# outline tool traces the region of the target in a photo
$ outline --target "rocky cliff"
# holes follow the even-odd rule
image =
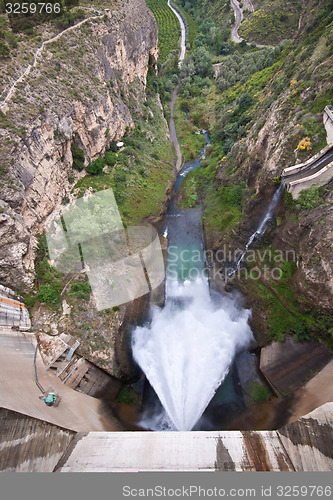
[[[20,291],[29,289],[33,285],[36,244],[36,234],[42,232],[46,219],[53,210],[60,209],[64,198],[69,198],[72,185],[84,174],[72,169],[73,159],[70,145],[74,142],[84,151],[86,165],[102,154],[111,143],[122,138],[126,131],[134,127],[130,107],[135,107],[136,94],[143,100],[148,68],[149,59],[156,60],[158,55],[157,42],[157,25],[144,0],[119,0],[110,17],[106,16],[91,20],[68,32],[64,32],[57,40],[45,46],[35,66],[17,87],[8,105],[6,113],[0,115],[0,131],[2,147],[0,219],[1,248],[0,253],[0,283]]]
[[[277,188],[284,168],[303,162],[326,147],[326,133],[323,123],[323,109],[332,101],[333,33],[331,1],[327,0],[308,0],[302,4],[302,13],[292,40],[283,43],[273,49],[264,48],[260,50],[248,47],[246,53],[236,52],[223,58],[220,64],[221,72],[206,97],[203,92],[200,98],[185,99],[180,104],[189,106],[189,121],[196,124],[199,115],[202,123],[208,123],[212,144],[203,163],[204,169],[199,169],[187,176],[179,194],[189,196],[196,189],[195,195],[202,201],[208,249],[212,250],[214,267],[228,282],[228,290],[238,286],[247,298],[247,305],[252,308],[254,328],[259,344],[264,345],[272,339],[283,340],[285,333],[292,333],[302,341],[313,335],[332,345],[333,324],[331,319],[333,299],[332,220],[332,182],[320,187],[315,186],[301,195],[296,203],[287,192],[281,199],[263,238],[252,241],[248,258],[244,258],[242,270],[228,278],[227,268],[233,266],[262,221]],[[261,58],[264,64],[259,66],[254,61]]]
[[[284,167],[303,162],[326,145],[326,136],[323,124],[323,109],[332,96],[331,72],[333,64],[331,44],[333,38],[332,17],[327,17],[329,2],[308,1],[299,24],[299,28],[287,52],[277,63],[265,87],[259,86],[256,94],[252,95],[254,106],[247,114],[255,118],[248,127],[246,137],[236,144],[228,156],[225,163],[217,167],[216,176],[217,182],[230,184],[236,181],[230,179],[230,160],[236,178],[247,190],[243,197],[244,211],[237,224],[225,233],[218,244],[215,237],[214,245],[220,249],[226,244],[227,251],[243,248],[263,217],[276,188],[276,183]],[[238,283],[247,296],[253,309],[260,342],[267,342],[267,336],[278,338],[290,330],[301,338],[311,331],[332,345],[332,324],[329,318],[332,312],[333,294],[333,265],[331,248],[333,243],[332,222],[332,182],[322,188],[315,188],[312,192],[304,193],[299,203],[293,202],[287,194],[282,198],[276,214],[276,221],[268,230],[263,240],[252,247],[257,252],[256,263],[249,264],[248,271],[255,265],[262,271],[265,263],[272,268],[277,265],[262,258],[267,249],[274,255],[279,251],[285,261],[281,270],[282,281],[260,277],[259,286],[255,286],[253,279],[240,278]],[[284,314],[290,318],[284,326]]]

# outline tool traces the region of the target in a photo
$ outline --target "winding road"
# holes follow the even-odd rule
[[[232,29],[231,36],[232,38],[236,43],[240,43],[243,39],[244,38],[239,37],[238,32],[239,27],[243,19],[243,14],[241,8],[240,8],[237,0],[231,0],[231,4],[233,8],[235,15],[235,23]]]
[[[181,79],[180,76],[177,85],[173,92],[171,100],[169,104],[170,111],[171,115],[169,122],[169,127],[171,139],[175,147],[176,155],[176,170],[177,174],[181,169],[182,163],[182,156],[180,147],[178,139],[176,133],[174,121],[174,108],[175,102],[177,97]],[[169,0],[168,1],[168,5],[177,17],[180,23],[181,31],[181,49],[179,57],[179,68],[184,60],[186,49],[186,30],[184,22],[182,18],[178,12],[172,7]]]
[[[179,21],[181,29],[181,49],[179,59],[179,66],[180,68],[183,60],[184,60],[186,49],[186,30],[184,22],[180,14],[171,6],[170,1],[171,0],[168,0],[168,5],[177,17]]]
[[[251,0],[244,0],[243,3],[243,8],[242,10],[239,6],[238,1],[236,0],[231,0],[231,4],[233,8],[235,15],[235,23],[232,29],[231,36],[233,41],[237,43],[239,43],[244,40],[244,39],[239,36],[238,31],[240,25],[243,19],[243,9],[244,9],[251,10],[249,11],[254,12],[254,8]],[[258,44],[254,42],[253,42],[257,48],[263,48],[268,46],[269,45]]]

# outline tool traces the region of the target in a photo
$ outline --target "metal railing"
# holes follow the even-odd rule
[[[331,105],[327,105],[324,109],[324,110],[328,116],[329,116],[332,121],[333,121],[333,106]]]
[[[42,387],[38,380],[37,370],[36,363],[37,352],[39,348],[39,346],[38,342],[35,348],[33,364],[34,366],[34,374],[35,382],[40,391],[41,391],[43,395],[45,392],[44,388]]]

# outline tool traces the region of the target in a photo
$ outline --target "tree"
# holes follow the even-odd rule
[[[110,151],[108,151],[105,156],[105,158],[106,164],[113,167],[115,164],[117,160],[117,157],[115,153]]]
[[[100,174],[102,172],[105,165],[105,159],[101,158],[98,158],[87,166],[86,169],[87,172],[94,175]]]
[[[71,145],[71,149],[73,160],[73,168],[81,172],[84,168],[84,159],[85,161],[84,151],[80,148],[73,142]]]
[[[207,50],[203,47],[198,47],[193,53],[192,55],[196,72],[199,76],[206,77],[212,77],[214,74],[214,69],[212,65],[212,61],[211,56]]]
[[[248,109],[251,105],[253,101],[253,99],[251,95],[247,93],[243,94],[239,101],[238,106],[240,111],[243,112]]]

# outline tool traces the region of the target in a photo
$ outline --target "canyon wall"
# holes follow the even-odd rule
[[[64,199],[70,198],[73,185],[84,174],[72,168],[73,159],[71,149],[72,141],[85,153],[85,165],[105,153],[106,148],[113,142],[120,140],[126,132],[134,126],[130,110],[137,99],[144,100],[149,59],[156,61],[158,56],[156,23],[144,0],[122,0],[111,13],[111,17],[106,16],[89,21],[61,36],[55,41],[46,45],[36,65],[19,85],[8,105],[8,110],[5,115],[1,113],[0,135],[3,146],[2,151],[0,217],[0,232],[2,245],[0,251],[0,282],[18,291],[28,290],[32,287],[34,278],[34,261],[37,244],[36,234],[41,233],[48,216],[55,210],[60,210]]]

